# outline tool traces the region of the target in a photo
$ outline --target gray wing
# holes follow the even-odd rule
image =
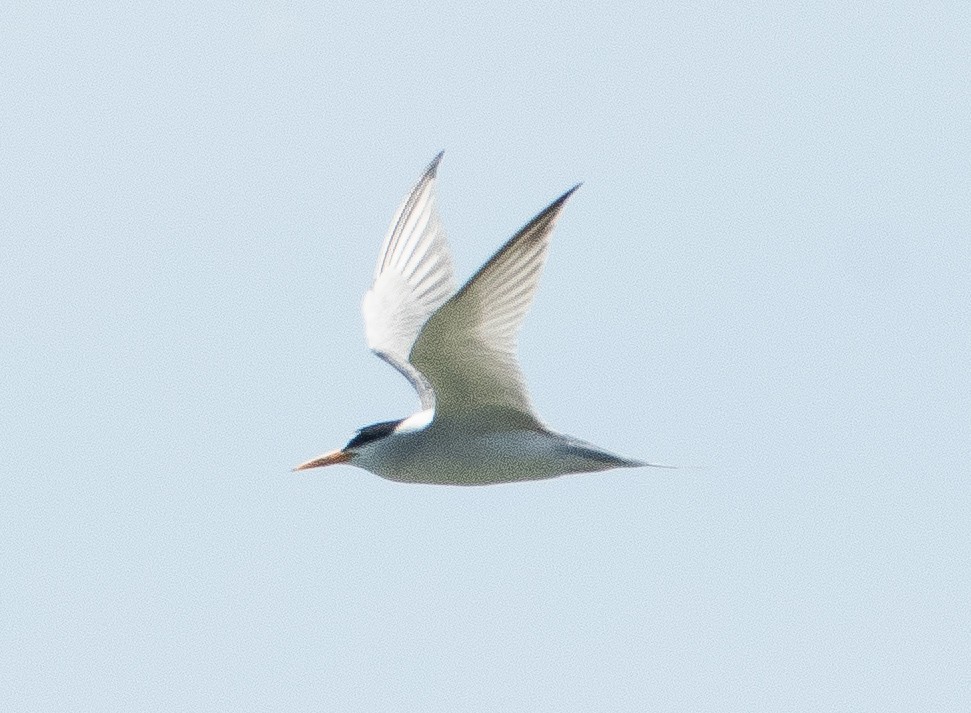
[[[516,355],[517,333],[532,301],[547,254],[552,230],[563,206],[578,185],[543,210],[513,237],[454,295],[429,318],[420,332],[410,354],[410,361],[430,381],[436,396],[436,418],[463,417],[473,411],[481,421],[488,413],[495,425],[537,427],[541,425],[533,411]]]
[[[434,188],[441,152],[432,162],[396,212],[382,246],[375,269],[373,283],[364,298],[362,306],[367,344],[376,354],[399,370],[417,390],[423,409],[433,408],[436,397],[430,383],[408,358],[418,334],[429,317],[453,294],[455,287],[452,263],[436,204]]]

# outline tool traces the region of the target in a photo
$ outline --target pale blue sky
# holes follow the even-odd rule
[[[4,711],[259,710],[424,711],[963,711],[971,708],[971,168],[971,12],[967,3],[429,3],[419,6],[305,3],[22,4],[4,9],[0,30],[0,696]],[[417,405],[406,381],[366,351],[358,307],[393,208],[439,149],[441,208],[461,276],[469,274],[527,219],[573,183],[585,181],[560,220],[543,283],[521,338],[521,357],[535,403],[551,426],[630,456],[702,469],[622,471],[479,489],[399,485],[347,467],[293,475],[290,466],[344,442],[359,425],[409,414]]]

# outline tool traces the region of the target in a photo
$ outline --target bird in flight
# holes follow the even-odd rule
[[[516,336],[531,303],[548,251],[551,233],[562,208],[578,186],[573,187],[546,207],[497,251],[461,288],[456,290],[451,259],[436,206],[435,185],[441,152],[431,163],[396,212],[380,250],[372,284],[362,304],[368,346],[410,380],[418,394],[422,409],[410,417],[363,426],[345,446],[296,466],[296,471],[344,463],[356,466],[393,481],[430,484],[481,485],[543,479],[571,473],[646,466],[664,467],[614,455],[576,438],[549,430],[534,413],[516,357]]]

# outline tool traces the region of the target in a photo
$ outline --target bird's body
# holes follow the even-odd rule
[[[356,446],[358,454],[354,459],[362,467],[382,477],[399,482],[462,485],[482,485],[551,478],[566,473],[596,471],[617,467],[632,467],[644,464],[614,456],[579,440],[544,429],[508,428],[501,423],[491,424],[486,420],[478,418],[465,422],[433,418],[433,412],[425,410],[394,424],[394,431]]]
[[[299,470],[341,463],[358,466],[389,480],[412,483],[478,485],[545,479],[568,473],[653,465],[616,456],[582,441],[547,429],[533,412],[515,356],[516,333],[531,302],[548,249],[550,234],[558,214],[575,187],[553,202],[504,245],[462,288],[455,290],[450,257],[435,205],[434,182],[441,153],[431,164],[396,213],[380,253],[373,283],[362,304],[369,347],[413,382],[423,407],[409,418],[364,426],[346,446],[297,466]]]

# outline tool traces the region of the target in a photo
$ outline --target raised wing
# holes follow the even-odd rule
[[[518,331],[532,301],[547,254],[551,232],[562,208],[577,186],[564,194],[534,218],[512,238],[448,301],[429,318],[420,332],[410,354],[410,361],[432,384],[436,397],[436,418],[461,418],[473,412],[480,421],[489,413],[498,426],[537,427],[541,425],[533,412],[516,356],[516,342]]]
[[[366,294],[362,304],[367,344],[376,354],[399,370],[416,388],[423,408],[432,408],[435,402],[434,392],[428,380],[409,362],[408,357],[419,332],[429,316],[443,304],[455,290],[453,270],[443,228],[437,211],[434,189],[437,168],[442,156],[441,152],[432,162],[396,212],[382,246],[375,270],[372,286]]]

